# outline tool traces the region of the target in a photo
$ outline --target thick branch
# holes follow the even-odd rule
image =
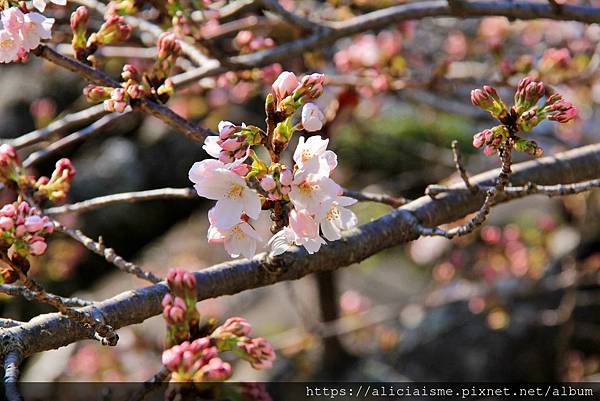
[[[36,294],[24,286],[19,286],[3,284],[0,284],[0,293],[6,294],[12,296],[20,296],[24,297],[27,301],[38,301]],[[63,297],[49,293],[45,293],[50,297],[57,299],[65,305],[71,307],[79,307],[91,305],[94,302],[81,299],[74,297]]]
[[[263,253],[252,260],[238,260],[216,265],[196,273],[199,299],[204,299],[236,294],[242,291],[269,285],[281,281],[298,279],[312,273],[333,270],[359,262],[385,249],[416,239],[418,235],[414,229],[416,223],[431,227],[452,222],[479,209],[484,199],[484,193],[463,191],[444,194],[435,199],[424,196],[376,220],[352,230],[345,234],[341,240],[330,243],[315,254],[309,255],[297,247],[276,260],[269,260]],[[511,179],[514,184],[521,185],[531,182],[547,185],[566,184],[600,178],[600,145],[591,145],[550,157],[513,165]],[[72,320],[58,314],[47,314],[36,317],[29,322],[0,332],[0,350],[6,351],[12,339],[21,343],[25,355],[60,347],[87,337],[85,330]],[[81,311],[94,311],[102,315],[107,323],[116,328],[139,323],[150,317],[161,313],[161,301],[168,288],[163,282],[152,286],[125,292]],[[470,178],[473,185],[492,186],[499,173],[497,169]],[[502,202],[514,198],[502,192],[495,201]],[[455,187],[465,187],[461,181]],[[279,274],[271,273],[279,269]]]

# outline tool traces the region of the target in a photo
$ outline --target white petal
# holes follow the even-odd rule
[[[67,4],[67,0],[51,0],[51,2],[58,5],[65,6]]]
[[[255,190],[251,189],[244,189],[241,200],[243,209],[248,216],[256,220],[259,216],[261,211],[261,202],[259,196]]]
[[[340,219],[341,223],[340,228],[344,230],[347,230],[353,228],[357,225],[358,221],[357,216],[351,210],[344,208],[339,207],[341,208],[338,208],[340,215]]]
[[[239,201],[228,198],[223,198],[217,202],[213,210],[213,216],[214,220],[213,225],[219,228],[229,228],[234,226],[240,223],[240,218],[242,211],[241,205]]]
[[[219,138],[218,136],[207,136],[202,147],[209,155],[215,158],[219,158],[222,149],[220,145],[216,142],[220,139]]]
[[[222,168],[225,166],[221,161],[210,159],[209,159],[194,163],[190,169],[188,175],[191,182],[197,183],[205,179],[209,175],[213,174],[218,168]]]
[[[46,7],[46,1],[44,0],[33,0],[33,6],[38,10],[41,12],[44,12]]]
[[[335,241],[341,238],[341,234],[338,228],[334,226],[334,224],[329,220],[325,219],[325,220],[321,222],[321,229],[325,238],[330,241]]]

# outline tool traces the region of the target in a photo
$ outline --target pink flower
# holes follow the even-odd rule
[[[219,358],[213,358],[205,365],[199,370],[198,375],[202,380],[199,381],[223,381],[229,378],[232,373],[232,369],[230,363],[224,362]]]
[[[325,242],[319,235],[319,230],[317,222],[314,219],[306,210],[299,210],[293,209],[289,215],[289,219],[290,227],[295,235],[294,242],[296,245],[303,246],[309,254],[316,253]]]
[[[305,209],[311,214],[319,215],[324,212],[326,202],[336,198],[342,191],[340,186],[331,179],[326,176],[315,174],[308,174],[304,180],[302,176],[297,176],[294,180],[289,196],[294,207],[300,210]]]
[[[22,46],[28,51],[37,47],[42,39],[51,39],[51,30],[55,21],[53,18],[47,18],[43,15],[35,12],[31,12],[24,15],[24,23],[21,30],[21,34],[23,39]]]
[[[255,255],[258,247],[265,244],[270,235],[270,228],[271,222],[269,218],[269,212],[261,210],[258,219],[241,220],[238,216],[238,222],[232,226],[227,228],[220,228],[215,225],[214,207],[209,213],[209,220],[211,224],[208,231],[207,237],[209,243],[223,243],[225,249],[231,257],[236,258],[240,256],[250,259]]]
[[[26,230],[32,233],[42,230],[44,226],[44,223],[41,217],[36,215],[34,215],[26,218],[24,223]]]
[[[350,210],[344,207],[357,203],[356,199],[343,196],[339,196],[332,201],[329,208],[326,213],[320,221],[320,227],[325,238],[330,241],[334,241],[341,238],[341,232],[352,228],[356,226],[358,221],[356,215]]]
[[[5,230],[11,230],[14,226],[14,221],[13,219],[8,217],[3,216],[1,217],[0,218],[0,229]]]
[[[22,44],[21,40],[18,34],[13,33],[3,28],[0,32],[0,63],[9,63],[15,61]]]
[[[222,162],[214,160],[204,160],[194,164],[190,170],[189,175],[190,180],[193,182],[198,195],[209,199],[218,200],[213,210],[213,225],[222,228],[230,228],[239,223],[240,216],[244,213],[254,219],[258,219],[261,211],[261,204],[260,199],[256,191],[249,188],[243,178],[227,169]]]
[[[293,230],[289,227],[285,227],[280,231],[272,236],[268,243],[271,250],[269,254],[272,257],[280,255],[284,253],[289,250],[289,248],[295,244],[296,236]]]
[[[29,245],[29,250],[32,255],[37,256],[41,255],[45,252],[47,248],[47,244],[42,240],[38,241],[35,241]]]
[[[279,76],[273,84],[272,87],[273,92],[279,102],[288,96],[296,89],[298,85],[298,81],[295,74],[293,72],[283,71]]]
[[[326,150],[329,140],[320,138],[319,136],[312,136],[306,140],[301,136],[293,155],[293,159],[298,168],[295,179],[301,179],[305,177],[309,174],[317,174],[327,176],[334,170],[337,165],[337,157],[335,153],[329,150]]]
[[[1,12],[1,19],[3,28],[12,33],[18,34],[22,27],[24,23],[24,15],[20,9],[16,7],[12,7],[5,10]]]
[[[306,103],[302,109],[301,118],[303,127],[306,131],[311,132],[317,131],[322,128],[325,117],[319,108],[313,103]]]

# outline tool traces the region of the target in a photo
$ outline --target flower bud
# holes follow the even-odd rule
[[[130,64],[125,64],[123,68],[121,76],[124,81],[132,80],[137,82],[140,81],[141,76],[139,72],[136,67]]]
[[[109,99],[113,90],[113,88],[94,85],[90,84],[85,87],[83,91],[84,96],[88,99],[88,101],[96,103]]]
[[[280,183],[285,186],[289,186],[292,184],[293,178],[293,173],[287,168],[280,172]]]
[[[181,46],[177,37],[174,33],[170,32],[163,32],[159,37],[157,41],[158,59],[163,60],[169,57],[177,58],[181,50]]]
[[[298,81],[295,74],[293,72],[283,71],[272,85],[272,89],[277,99],[277,103],[281,101],[292,93],[298,86]]]
[[[45,252],[47,248],[47,244],[42,240],[40,241],[36,241],[30,244],[29,247],[29,251],[33,256],[37,256],[41,255]]]
[[[44,226],[44,223],[41,217],[37,215],[33,215],[26,218],[24,224],[25,227],[28,232],[33,233],[42,230]]]
[[[276,182],[272,176],[270,175],[265,175],[260,181],[260,185],[262,189],[268,192],[269,192],[276,188]]]
[[[3,216],[1,217],[0,218],[0,229],[3,230],[11,230],[14,226],[14,221],[13,219],[8,217]]]
[[[232,123],[228,121],[220,121],[218,125],[219,136],[221,140],[225,140],[236,131],[236,126]]]
[[[299,90],[296,92],[302,92],[301,95],[303,95],[303,100],[306,101],[313,100],[321,96],[323,90],[325,79],[325,75],[318,73],[313,73],[302,78]]]
[[[317,106],[313,103],[306,103],[303,108],[301,114],[302,125],[305,130],[309,132],[314,132],[320,130],[323,126],[323,122],[325,118],[323,114]]]

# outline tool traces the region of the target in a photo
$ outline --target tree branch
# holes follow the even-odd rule
[[[105,258],[106,261],[112,264],[122,271],[134,275],[139,278],[156,284],[162,280],[151,272],[146,272],[140,267],[128,261],[117,255],[113,248],[108,248],[101,242],[97,242],[86,236],[79,230],[67,228],[54,219],[54,223],[58,230],[66,234],[83,245],[89,250]]]
[[[31,291],[27,288],[23,286],[19,286],[3,284],[0,284],[0,292],[12,296],[20,296],[24,297],[27,301],[37,301],[38,299],[35,293]],[[88,306],[93,304],[93,302],[81,299],[74,297],[62,297],[54,294],[46,293],[50,297],[57,299],[65,305],[71,307],[79,307]]]
[[[443,194],[437,199],[424,196],[378,219],[345,233],[341,240],[332,242],[312,256],[297,247],[273,260],[262,254],[251,260],[238,260],[216,265],[195,273],[200,300],[233,294],[287,280],[298,279],[315,272],[333,270],[359,262],[385,249],[416,239],[419,235],[414,228],[416,224],[430,227],[452,222],[478,210],[485,198],[481,190],[476,193],[461,191]],[[600,143],[576,149],[554,156],[513,165],[512,182],[518,185],[533,181],[542,185],[568,184],[600,178]],[[59,314],[45,314],[17,327],[0,331],[0,350],[5,354],[17,340],[26,355],[64,346],[87,337],[86,331],[73,320]],[[161,313],[161,299],[168,290],[166,283],[162,282],[155,285],[125,292],[81,310],[99,312],[108,324],[116,328],[139,323],[148,318]],[[492,186],[499,173],[497,169],[470,178],[473,185]],[[503,192],[497,195],[496,204],[515,198]],[[461,181],[456,187],[465,187]]]

